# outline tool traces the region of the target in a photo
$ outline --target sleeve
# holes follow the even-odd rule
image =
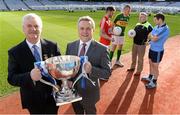
[[[30,88],[34,87],[34,85],[30,75],[30,72],[22,73],[20,73],[18,67],[19,69],[17,61],[15,58],[15,57],[12,52],[8,52],[8,83],[14,86],[16,86]]]
[[[165,37],[166,37],[166,40],[168,38],[169,34],[169,28],[165,26],[165,27],[162,28],[158,34],[158,38],[161,39]]]
[[[162,27],[159,31],[158,36],[159,36],[165,32],[166,32],[168,28],[165,26],[166,27]]]
[[[56,42],[55,47],[56,45],[55,52],[56,50],[55,55],[57,56],[61,55],[60,49],[59,48]]]
[[[98,66],[94,66],[92,67],[92,71],[89,75],[90,79],[92,77],[100,78],[98,77],[109,78],[111,74],[110,66],[110,62],[108,50],[106,50],[102,52],[100,65]]]
[[[104,30],[106,20],[105,19],[104,17],[101,21],[100,27],[102,31],[103,30]]]
[[[68,55],[69,53],[69,44],[67,44],[66,51],[66,53],[64,54]]]
[[[153,28],[150,24],[148,27],[148,33],[150,33],[153,29]]]
[[[157,36],[158,35],[158,31],[156,27],[154,27],[152,31],[151,30],[151,34],[154,36]]]
[[[137,29],[138,25],[137,24],[134,26],[134,29],[137,33]]]
[[[118,16],[117,14],[114,20],[114,23],[115,25],[118,20]]]

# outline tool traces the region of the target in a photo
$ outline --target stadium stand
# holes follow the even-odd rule
[[[154,4],[152,5],[154,6],[167,6],[171,3],[167,2],[158,2]]]
[[[180,2],[174,2],[168,5],[170,7],[180,7]]]
[[[151,12],[155,13],[160,12],[164,13],[173,14],[180,13],[180,2],[94,2],[76,1],[71,1],[65,0],[67,1],[61,0],[56,1],[44,0],[0,0],[0,10],[9,10],[7,9],[14,10],[67,10],[71,12],[71,11],[80,10],[88,10],[92,12],[93,11],[105,9],[106,7],[110,5],[114,5],[117,9],[117,10],[121,10],[123,6],[123,4],[130,4],[132,7],[132,11],[140,12],[141,11]]]
[[[0,0],[0,10],[3,11],[8,10],[8,9],[4,3],[3,0]]]
[[[28,5],[31,9],[36,10],[48,10],[48,7],[44,7],[44,5],[36,0],[25,0],[24,3]]]
[[[40,2],[44,5],[56,5],[56,3],[48,0],[42,0],[38,1]]]
[[[9,9],[13,11],[14,10],[29,10],[29,8],[20,0],[5,0],[4,2],[6,3],[9,8]]]
[[[67,4],[66,1],[55,1],[54,0],[55,4],[59,5],[63,5]]]

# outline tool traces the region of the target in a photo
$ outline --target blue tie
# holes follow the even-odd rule
[[[84,56],[85,55],[86,47],[86,43],[81,44],[84,46],[81,48],[79,56]],[[84,89],[86,88],[86,80],[83,76],[81,79],[81,88]],[[85,62],[81,63],[83,64]],[[81,66],[82,67],[82,64]]]
[[[35,60],[37,61],[41,61],[40,55],[37,49],[38,47],[35,45],[32,46],[32,47],[34,50],[33,54],[34,53]]]

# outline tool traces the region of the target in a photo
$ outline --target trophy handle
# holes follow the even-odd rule
[[[41,82],[45,84],[53,87],[53,89],[54,87],[56,91],[60,91],[59,90],[56,85],[53,84],[42,79],[40,79],[40,83]]]

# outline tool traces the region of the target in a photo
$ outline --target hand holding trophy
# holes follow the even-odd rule
[[[88,61],[88,57],[86,56],[81,56],[81,57],[69,55],[66,55],[62,56],[58,56],[49,58],[44,61],[36,62],[35,63],[35,67],[39,69],[40,70],[43,77],[47,77],[49,81],[46,81],[42,79],[39,80],[44,83],[53,87],[54,88],[53,92],[53,96],[56,102],[57,107],[58,106],[74,102],[82,100],[82,96],[81,98],[74,89],[74,85],[81,79],[79,78],[83,78],[89,80],[95,87],[95,83],[89,78],[88,79],[87,73],[90,73],[91,71],[92,66],[91,65]],[[74,83],[69,84],[68,79],[69,79],[75,76],[78,72],[80,68],[81,65],[82,67],[82,73],[78,76],[74,82]],[[56,82],[56,80],[61,80],[62,82],[62,86],[63,87],[59,88]]]
[[[63,56],[58,56],[49,58],[44,61],[39,62],[35,62],[35,66],[39,69],[40,69],[42,75],[48,78],[49,81],[46,81],[42,79],[40,79],[40,81],[48,85],[52,86],[55,90],[53,90],[53,96],[56,102],[57,107],[58,106],[73,102],[82,100],[82,97],[79,96],[73,89],[74,88],[70,88],[68,84],[68,79],[72,78],[73,77],[78,73],[80,66],[80,58],[77,56],[65,55]],[[61,80],[62,82],[62,87],[59,91],[59,87],[57,87],[57,85],[56,80]]]

